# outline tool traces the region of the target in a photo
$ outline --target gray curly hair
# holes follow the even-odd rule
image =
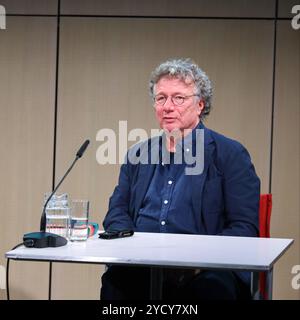
[[[205,72],[199,68],[197,64],[189,58],[187,59],[170,59],[162,63],[152,72],[149,83],[150,96],[154,99],[155,93],[154,95],[155,86],[160,79],[165,76],[170,77],[179,78],[185,82],[188,80],[192,80],[195,84],[197,92],[196,92],[204,102],[204,109],[200,116],[202,120],[209,114],[211,109],[212,91],[212,87],[211,82]]]

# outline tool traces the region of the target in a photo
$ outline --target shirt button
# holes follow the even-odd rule
[[[168,204],[168,200],[164,200],[164,204]]]
[[[189,152],[191,150],[188,148],[187,147],[186,152]]]
[[[164,221],[165,220],[161,221],[161,225],[165,225],[167,223]]]
[[[171,180],[169,180],[168,183],[170,185],[174,182]]]

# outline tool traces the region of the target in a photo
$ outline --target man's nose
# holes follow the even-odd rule
[[[168,111],[172,111],[174,110],[174,106],[171,96],[168,96],[166,101],[163,107],[164,107],[164,110]]]

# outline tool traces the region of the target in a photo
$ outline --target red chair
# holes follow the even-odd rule
[[[259,218],[259,236],[262,237],[269,238],[270,236],[270,224],[272,205],[272,194],[264,194],[260,196]],[[266,298],[267,300],[267,292],[265,291],[266,277],[265,273],[261,272],[259,275],[259,293],[261,298],[265,300]]]
[[[259,218],[259,236],[269,238],[270,236],[270,222],[272,206],[272,194],[264,194],[260,196]]]

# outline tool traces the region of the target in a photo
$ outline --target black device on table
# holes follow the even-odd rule
[[[122,230],[120,231],[106,231],[102,233],[99,234],[99,238],[108,240],[110,239],[114,239],[126,237],[132,236],[134,233],[134,231],[132,230]]]

